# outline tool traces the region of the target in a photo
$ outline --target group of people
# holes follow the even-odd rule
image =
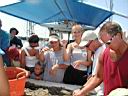
[[[94,74],[92,74],[92,77],[85,83],[81,89],[78,89],[73,92],[73,96],[84,96],[90,91],[98,86],[103,82],[104,88],[103,93],[104,91],[104,95],[102,96],[106,96],[110,94],[111,92],[112,91],[118,88],[128,88],[128,74],[127,72],[128,68],[127,63],[128,65],[127,55],[128,57],[128,45],[125,40],[124,42],[123,38],[123,33],[122,29],[120,25],[114,22],[106,22],[101,28],[99,32],[99,39],[102,40],[102,46],[106,45],[105,46],[105,49],[101,49],[99,56],[97,58],[97,62],[94,68]],[[123,94],[122,92],[123,96],[128,94]],[[100,49],[98,48],[99,49],[95,51],[97,51]],[[122,96],[121,93],[120,95]],[[95,57],[94,58],[95,60]],[[118,91],[117,92],[118,94]]]
[[[28,39],[28,41],[29,45],[25,47],[22,47],[23,45],[21,41],[15,38],[18,33],[18,30],[14,28],[10,28],[10,34],[12,33],[9,46],[12,48],[6,47],[4,42],[2,42],[2,39],[6,39],[1,37],[0,38],[0,48],[6,53],[9,48],[12,52],[12,53],[9,51],[11,55],[7,54],[10,56],[15,52],[10,49],[15,47],[14,46],[17,48],[21,47],[21,52],[17,54],[15,57],[19,56],[18,57],[18,59],[11,57],[12,60],[19,60],[20,64],[19,63],[19,67],[25,68],[26,70],[30,71],[30,78],[38,80],[43,80],[62,83],[71,84],[83,85],[82,88],[74,90],[72,95],[75,96],[84,96],[90,92],[91,90],[95,89],[95,90],[99,96],[107,96],[113,90],[117,88],[128,88],[128,72],[127,74],[128,66],[127,67],[128,62],[127,58],[128,52],[128,46],[127,42],[123,39],[123,33],[122,29],[120,25],[114,22],[109,21],[104,24],[100,29],[98,35],[94,32],[92,30],[88,31],[84,31],[81,25],[77,24],[72,27],[72,35],[74,39],[74,41],[68,44],[66,40],[61,40],[59,36],[57,34],[53,33],[49,35],[48,47],[46,48],[40,48],[39,45],[39,38],[36,34],[32,34]],[[0,57],[1,56],[3,55],[3,61],[5,55],[1,53]],[[3,34],[1,29],[0,35]],[[3,63],[0,64],[1,65],[3,69]],[[16,48],[15,53],[18,51]],[[0,60],[2,63],[2,57]],[[8,85],[7,81],[5,83]],[[2,25],[1,22],[0,25]]]
[[[19,54],[18,49],[21,49],[23,46],[21,39],[20,39],[16,36],[19,32],[16,28],[12,27],[13,28],[10,28],[9,32],[7,32],[1,29],[2,25],[2,21],[0,19],[0,48],[6,53],[3,55],[3,59],[4,63],[7,67],[11,66],[13,61],[11,60],[16,60],[17,59],[18,61],[19,57]]]

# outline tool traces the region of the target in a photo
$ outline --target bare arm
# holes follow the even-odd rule
[[[42,50],[39,54],[39,60],[42,62],[46,61],[45,60],[44,54],[44,50]]]
[[[68,42],[67,40],[61,40],[61,44],[63,47],[63,57],[64,61],[67,61],[69,59],[67,51],[66,47],[67,48],[66,46]]]
[[[64,61],[68,61],[70,59],[72,47],[72,46],[71,42],[70,44],[68,44],[67,48],[64,49],[64,55],[63,58],[64,56]]]
[[[49,72],[51,75],[55,75],[57,71],[57,69],[64,69],[64,70],[69,66],[65,64],[56,64],[54,65],[53,65]]]
[[[25,55],[26,57],[24,50],[21,51],[20,59],[21,67],[24,68],[25,68],[25,64],[26,66],[25,61]]]
[[[10,93],[9,88],[9,83],[4,69],[2,57],[0,54],[0,96],[9,96],[9,91]]]
[[[63,57],[64,61],[68,61],[69,57],[68,58],[68,54],[65,47],[63,47],[63,53],[64,51]]]
[[[83,61],[83,65],[88,66],[92,65],[92,61],[91,56],[92,58],[92,52],[88,50],[87,51],[87,59],[84,63]]]

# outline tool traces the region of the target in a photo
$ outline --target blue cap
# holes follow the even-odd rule
[[[4,55],[5,54],[3,50],[0,48],[0,55]]]

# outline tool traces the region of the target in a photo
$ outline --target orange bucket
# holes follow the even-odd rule
[[[10,96],[24,96],[24,92],[25,86],[26,78],[28,75],[28,71],[27,71],[24,69],[17,67],[7,67],[6,69],[6,73],[9,80],[10,90]]]

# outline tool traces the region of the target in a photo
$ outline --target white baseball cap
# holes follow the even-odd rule
[[[53,35],[52,34],[49,38],[49,42],[52,41],[58,41],[59,40],[59,36]]]
[[[89,31],[85,31],[82,36],[81,41],[79,45],[80,47],[81,45],[81,47],[86,45],[90,40],[94,40],[98,38],[96,34],[97,33],[95,33],[91,30],[87,30]]]

